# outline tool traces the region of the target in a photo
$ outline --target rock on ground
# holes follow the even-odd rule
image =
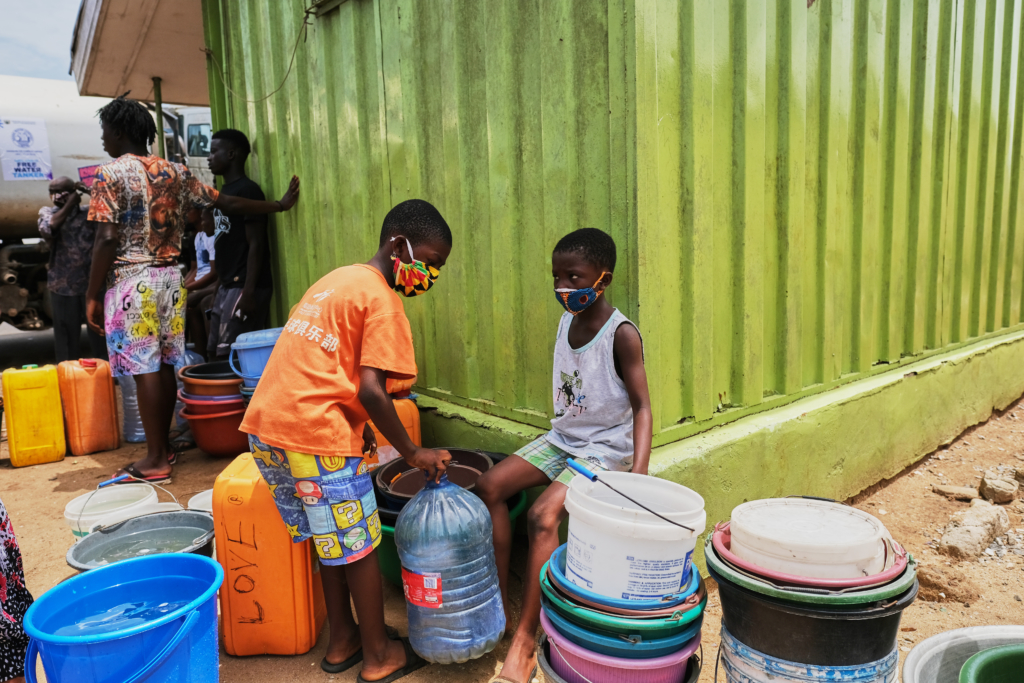
[[[956,602],[971,604],[978,600],[980,596],[980,591],[964,572],[956,568],[945,568],[926,566],[919,566],[917,575],[920,585],[918,599],[933,602]]]
[[[1019,487],[1018,481],[999,478],[987,473],[983,478],[979,490],[981,495],[988,500],[994,503],[1003,504],[1013,502]]]
[[[980,499],[972,501],[971,508],[955,513],[945,530],[938,548],[940,552],[955,558],[971,558],[979,556],[996,537],[1006,532],[1009,528],[1009,519],[1005,510]]]
[[[933,492],[957,500],[965,500],[970,501],[981,497],[977,489],[969,487],[953,486],[948,485],[934,484],[932,487]]]

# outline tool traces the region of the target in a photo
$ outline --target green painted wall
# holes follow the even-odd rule
[[[303,199],[295,211],[275,220],[277,320],[314,280],[339,265],[365,259],[374,251],[381,218],[392,203],[417,195],[437,204],[453,227],[457,245],[436,289],[406,305],[416,336],[421,392],[442,407],[424,420],[440,443],[485,432],[494,443],[514,444],[548,422],[552,338],[559,311],[550,292],[549,251],[559,236],[577,227],[596,226],[613,233],[621,249],[612,301],[641,325],[655,413],[655,444],[661,445],[1020,327],[1024,297],[1024,235],[1018,235],[1024,72],[1020,69],[1024,0],[816,0],[701,0],[350,0],[310,21],[300,41],[304,5],[298,0],[204,0],[207,42],[226,71],[210,75],[215,121],[245,129],[254,140],[253,174],[271,195],[280,194],[293,171],[303,178]]]

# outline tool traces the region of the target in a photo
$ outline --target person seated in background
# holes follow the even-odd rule
[[[476,491],[491,513],[497,569],[508,624],[508,573],[512,538],[507,500],[520,491],[537,486],[548,486],[528,511],[529,550],[520,620],[499,676],[492,679],[492,683],[530,683],[537,667],[536,636],[541,608],[539,571],[559,545],[558,526],[568,515],[563,504],[574,473],[565,463],[573,456],[592,470],[628,471],[647,475],[653,427],[649,390],[644,364],[642,340],[637,327],[602,295],[611,284],[616,260],[616,246],[611,236],[596,228],[584,228],[566,235],[556,244],[551,259],[555,296],[566,312],[561,315],[554,345],[553,394],[555,417],[551,422],[552,429],[492,468],[478,479]]]
[[[81,193],[88,193],[88,189],[81,183],[64,176],[53,179],[48,187],[54,207],[41,207],[38,217],[38,230],[50,249],[47,278],[52,310],[55,355],[57,363],[81,358],[80,342],[85,315],[85,295],[87,289],[96,227],[87,220],[87,211],[81,208]],[[91,357],[107,359],[106,344],[102,336],[89,329],[88,336]]]
[[[194,240],[195,257],[185,278],[185,288],[188,293],[186,307],[188,331],[198,354],[207,359],[207,339],[209,334],[206,313],[218,288],[218,276],[216,262],[215,239],[215,225],[212,209],[203,209],[201,216],[200,228],[196,234]]]
[[[227,359],[232,345],[240,334],[265,329],[268,324],[273,282],[271,271],[266,215],[225,212],[215,209],[216,241],[220,285],[210,307],[208,351],[210,360]],[[207,163],[211,173],[223,177],[222,195],[258,200],[265,199],[261,187],[245,175],[245,163],[251,151],[249,140],[242,132],[232,129],[222,129],[213,134]]]

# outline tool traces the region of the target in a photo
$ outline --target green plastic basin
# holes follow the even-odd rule
[[[884,600],[905,593],[913,584],[916,577],[917,562],[912,557],[908,557],[907,567],[899,577],[890,583],[874,588],[849,592],[832,592],[828,593],[810,592],[805,589],[798,589],[783,590],[769,583],[740,572],[720,559],[715,552],[710,535],[705,542],[705,558],[708,565],[721,576],[742,587],[763,595],[792,602],[832,606],[848,605],[853,606]]]
[[[394,540],[394,526],[381,524],[382,537],[377,549],[378,560],[381,573],[386,580],[398,587],[402,587],[401,570],[401,563]],[[510,519],[513,523],[513,533],[515,529],[515,521],[526,509],[527,500],[525,492],[520,492],[509,501],[509,513]]]
[[[1018,683],[1024,679],[1024,643],[1000,646],[981,651],[969,658],[963,666],[959,675],[959,683]]]

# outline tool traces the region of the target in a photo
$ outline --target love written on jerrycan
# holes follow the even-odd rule
[[[64,458],[66,447],[57,372],[53,365],[38,366],[27,365],[20,369],[6,369],[2,375],[2,384],[11,466],[20,467],[59,461]]]
[[[262,476],[251,454],[246,453],[237,457],[216,479],[213,494],[213,507],[217,559],[224,569],[225,579],[220,595],[223,640],[226,653],[237,656],[264,654],[293,655],[306,653],[315,645],[326,617],[326,608],[318,562],[310,542],[293,543],[273,499],[273,495]]]

